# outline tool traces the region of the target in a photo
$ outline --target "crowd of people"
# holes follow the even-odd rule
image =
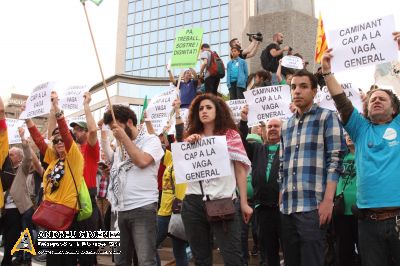
[[[399,163],[400,100],[392,91],[375,87],[363,96],[364,110],[357,110],[348,99],[331,71],[332,49],[325,52],[317,75],[305,70],[283,70],[280,60],[289,47],[280,48],[283,38],[282,33],[276,33],[266,49],[270,61],[267,68],[254,73],[254,85],[249,86],[246,58],[253,57],[260,41],[253,39],[249,49],[242,50],[237,38],[231,41],[231,60],[227,66],[227,81],[231,99],[243,98],[243,92],[256,86],[267,86],[273,84],[289,84],[294,114],[285,122],[275,117],[249,129],[248,120],[249,108],[245,105],[241,111],[239,124],[235,124],[228,104],[216,94],[220,78],[209,74],[208,70],[214,57],[209,45],[203,43],[201,73],[198,77],[192,68],[183,73],[183,81],[176,81],[170,72],[170,81],[179,86],[180,96],[173,103],[176,134],[169,136],[167,127],[157,136],[148,117],[140,121],[134,111],[123,105],[111,105],[97,125],[90,110],[91,94],[85,92],[83,105],[86,121],[67,124],[63,111],[59,107],[57,93],[52,93],[48,129],[44,137],[30,118],[25,121],[31,137],[25,140],[24,128],[18,128],[23,148],[9,146],[4,103],[0,96],[0,166],[1,186],[0,203],[2,207],[1,226],[4,255],[1,265],[31,265],[30,253],[20,251],[11,256],[11,252],[23,229],[28,228],[33,236],[39,230],[47,230],[36,225],[31,221],[35,211],[44,201],[62,205],[79,212],[81,208],[78,188],[85,182],[93,209],[89,218],[81,220],[75,215],[67,231],[120,230],[120,253],[113,256],[114,265],[162,265],[156,249],[167,236],[171,236],[176,266],[189,265],[188,248],[196,265],[213,265],[213,247],[217,246],[226,265],[247,265],[249,257],[248,238],[249,223],[252,227],[254,243],[252,255],[260,254],[260,265],[302,265],[400,265],[400,180],[397,170]],[[225,136],[232,175],[184,184],[176,184],[175,169],[180,166],[173,163],[170,143],[183,142],[194,143],[211,136]],[[46,265],[97,265],[96,255],[46,254]],[[313,103],[322,77],[336,105],[339,115]],[[179,221],[183,224],[184,236],[178,236],[171,232],[170,225]],[[187,121],[181,116],[181,108],[189,109]],[[393,37],[400,47],[400,32],[395,32]],[[197,93],[197,87],[205,85],[204,93]],[[31,139],[39,151],[38,157],[31,145]]]

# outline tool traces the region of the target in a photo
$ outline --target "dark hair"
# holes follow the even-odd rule
[[[237,40],[239,39],[236,38],[234,38],[230,40],[229,44],[231,48],[233,47],[233,43]]]
[[[187,129],[186,136],[194,134],[198,134],[202,133],[204,129],[201,121],[200,120],[199,111],[200,103],[204,100],[209,100],[215,105],[216,111],[215,125],[214,130],[214,134],[219,135],[223,135],[229,129],[238,130],[232,117],[231,111],[230,109],[223,99],[212,94],[208,93],[202,95],[198,95],[192,102],[190,106],[189,111]]]
[[[238,51],[239,53],[241,49],[240,50],[240,46],[239,48],[236,44],[235,46],[231,47],[231,51],[234,49]]]
[[[371,91],[375,89],[379,89],[378,85],[374,84],[372,86],[371,84],[369,91]]]
[[[59,128],[58,127],[54,128],[54,129],[51,134],[51,136],[53,136],[57,134],[59,134]]]
[[[400,103],[399,99],[396,94],[395,94],[390,90],[380,88],[376,88],[371,90],[366,94],[366,104],[364,104],[364,116],[368,119],[370,119],[368,113],[368,109],[369,101],[373,93],[378,91],[382,91],[386,93],[390,97],[392,106],[394,111],[394,113],[392,116],[393,118],[399,114],[400,112]],[[374,86],[378,87],[375,85],[374,85]]]
[[[209,49],[210,47],[207,43],[203,43],[201,47],[201,49],[206,48],[208,48]]]
[[[112,106],[116,120],[121,123],[126,124],[129,119],[131,119],[134,126],[138,125],[137,124],[137,119],[136,115],[133,110],[131,110],[128,106],[120,105],[112,105]],[[109,125],[113,120],[111,113],[111,110],[108,110],[108,111],[104,113],[104,124]]]
[[[257,71],[255,75],[257,75],[259,77],[263,79],[263,81],[271,81],[272,76],[270,72],[268,71],[262,70],[258,70],[260,71]]]
[[[318,83],[318,81],[314,74],[306,70],[302,69],[297,71],[293,74],[292,78],[296,77],[300,77],[307,76],[309,78],[311,85],[312,89],[317,89]]]

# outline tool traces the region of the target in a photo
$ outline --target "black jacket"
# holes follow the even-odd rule
[[[268,182],[266,182],[266,172],[268,164],[268,144],[263,144],[255,142],[254,143],[250,143],[246,141],[248,130],[247,122],[241,120],[239,127],[242,135],[242,139],[248,156],[252,163],[252,184],[254,191],[254,203],[263,205],[261,206],[277,207],[279,198],[279,186],[277,181],[279,176],[279,168],[280,164],[279,159],[279,147],[276,152],[272,165]]]

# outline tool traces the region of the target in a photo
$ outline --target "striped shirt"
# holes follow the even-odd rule
[[[342,171],[342,162],[344,154],[347,149],[343,135],[343,130],[336,114],[326,109],[321,108],[314,104],[309,111],[300,116],[297,112],[282,127],[280,149],[280,190],[282,194],[282,203],[280,207],[283,214],[312,211],[318,208],[318,204],[323,200],[327,181],[332,181],[337,182]]]

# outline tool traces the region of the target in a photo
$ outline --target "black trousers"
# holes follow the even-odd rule
[[[18,239],[21,234],[21,216],[17,208],[13,208],[9,209],[5,209],[3,218],[3,234],[4,252],[4,256],[0,266],[6,266],[11,265],[12,259],[11,251]]]
[[[211,93],[215,95],[217,95],[218,87],[220,82],[220,78],[216,77],[212,77],[210,76],[205,79],[205,93]]]
[[[258,228],[259,249],[261,258],[260,265],[276,266],[280,266],[280,262],[279,251],[280,245],[279,243],[281,234],[280,219],[280,214],[278,206],[274,207],[260,206],[256,210],[256,216]]]
[[[354,266],[359,265],[359,258],[355,250],[355,244],[359,251],[358,240],[358,219],[353,215],[344,215],[342,216],[333,216],[333,222],[336,239],[336,253],[337,265],[346,266]]]

